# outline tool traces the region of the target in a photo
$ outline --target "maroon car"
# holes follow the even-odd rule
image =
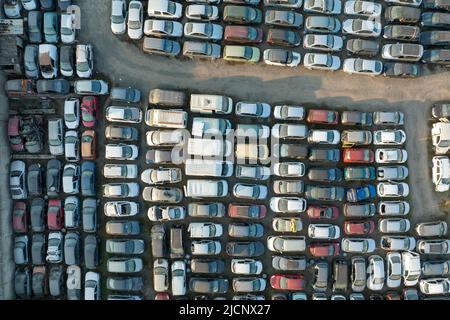
[[[337,124],[339,119],[339,115],[338,112],[334,111],[317,109],[310,109],[306,120],[310,123],[325,124]]]
[[[275,274],[270,277],[270,284],[273,289],[284,290],[304,290],[305,288],[306,282],[304,276],[299,274]]]
[[[375,223],[373,221],[367,220],[369,221],[345,221],[343,226],[344,232],[348,235],[368,235],[372,233],[374,231],[375,227]]]
[[[97,97],[91,96],[86,96],[82,98],[81,107],[82,118],[82,122],[85,127],[94,127],[96,123],[98,106],[98,101]]]
[[[47,218],[47,222],[49,230],[61,230],[63,226],[63,210],[61,200],[57,199],[51,199],[53,200],[49,200],[48,205]]]
[[[339,214],[339,210],[336,206],[320,205],[312,205],[308,207],[307,212],[308,216],[312,219],[329,219],[333,220],[338,218]]]
[[[261,28],[254,27],[250,26],[245,26],[229,25],[225,27],[224,36],[224,40],[228,42],[240,43],[245,44],[252,44],[261,43],[263,36],[263,32]]]
[[[26,206],[26,202],[20,201],[15,203],[13,211],[13,226],[14,232],[20,233],[24,233],[28,232],[28,214]]]
[[[14,116],[9,119],[8,126],[8,134],[10,145],[12,151],[23,151],[24,149],[24,139],[21,137],[20,132],[20,117],[18,116]]]
[[[340,252],[340,247],[339,243],[314,243],[310,245],[309,249],[311,254],[316,257],[323,257],[338,256]]]
[[[254,219],[261,219],[265,217],[267,210],[266,206],[262,205],[239,204],[229,204],[228,211],[228,215],[233,218]]]

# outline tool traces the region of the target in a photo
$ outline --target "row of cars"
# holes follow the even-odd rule
[[[447,192],[450,188],[450,160],[446,154],[448,150],[447,142],[449,138],[450,128],[448,121],[448,117],[450,117],[450,104],[447,102],[434,103],[431,110],[433,122],[431,133],[432,137],[435,154],[432,158],[432,181],[436,192]]]

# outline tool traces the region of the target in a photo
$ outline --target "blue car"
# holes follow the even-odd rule
[[[96,166],[94,162],[90,161],[86,161],[82,163],[81,168],[81,191],[83,196],[95,196],[96,194],[96,177],[95,179],[96,173],[95,174],[96,168]]]
[[[45,12],[44,15],[44,34],[45,42],[50,43],[58,43],[59,37],[59,21],[57,12]]]
[[[355,188],[351,188],[347,190],[347,201],[350,202],[358,202],[370,199],[375,197],[376,193],[376,188],[372,185],[365,185],[367,186],[363,186]]]

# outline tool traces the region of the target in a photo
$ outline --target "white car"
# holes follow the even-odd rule
[[[345,1],[344,12],[347,15],[358,15],[370,17],[375,18],[375,17],[379,17],[381,15],[382,7],[380,3],[369,1],[353,0]]]
[[[63,192],[69,194],[76,194],[79,192],[80,172],[80,167],[79,165],[71,164],[67,164],[64,166],[63,173],[62,181],[63,187]]]
[[[387,218],[379,220],[378,224],[378,228],[380,232],[385,233],[401,233],[408,232],[410,228],[410,222],[408,219],[402,218]]]
[[[306,247],[306,242],[304,236],[269,236],[267,239],[267,246],[268,250],[275,252],[284,253],[290,253],[301,252],[305,251]]]
[[[69,130],[65,132],[64,143],[65,144],[64,149],[65,157],[68,162],[76,162],[80,160],[80,140],[78,136],[78,131],[74,130]]]
[[[417,244],[417,251],[421,254],[426,254],[439,255],[450,254],[450,240],[446,239],[432,239],[428,240],[419,240]]]
[[[448,227],[446,222],[445,221],[441,221],[437,220],[439,221],[434,221],[424,222],[416,224],[415,229],[416,233],[421,237],[442,237],[447,235]]]
[[[156,205],[150,207],[147,211],[147,215],[150,221],[158,222],[165,221],[173,221],[180,220],[184,219],[186,215],[186,211],[185,207],[179,206],[160,206]]]
[[[432,180],[435,187],[435,191],[440,192],[447,192],[450,188],[450,159],[446,156],[434,156],[432,159]]]
[[[272,221],[272,227],[274,231],[279,232],[285,232],[294,233],[299,232],[302,230],[303,226],[300,218],[293,218],[287,217],[289,218],[273,218]]]
[[[308,136],[308,143],[326,144],[335,145],[339,143],[340,141],[340,132],[336,130],[323,130],[313,129],[315,130],[310,130]]]
[[[223,27],[218,24],[209,23],[191,22],[186,22],[184,25],[184,36],[187,38],[194,38],[210,40],[221,40],[223,33]]]
[[[410,206],[408,202],[404,201],[383,201],[378,203],[378,213],[383,216],[403,216],[408,214],[410,210]]]
[[[407,183],[401,182],[397,183],[393,182],[388,183],[384,182],[382,182],[377,184],[377,193],[379,197],[407,197],[409,194],[409,186]]]
[[[391,130],[387,129],[389,130],[378,130],[374,132],[374,144],[377,145],[402,145],[406,140],[406,133],[402,130]]]
[[[357,74],[373,76],[380,75],[383,71],[383,63],[378,60],[365,59],[357,58],[348,58],[344,60],[343,67],[343,71],[349,74]]]
[[[342,9],[342,4],[340,0],[305,0],[304,5],[304,7],[303,11],[306,12],[313,13],[317,13],[329,15],[336,14],[340,14]]]
[[[139,205],[137,202],[125,201],[109,201],[111,202],[106,202],[104,206],[104,214],[109,217],[126,217],[135,216],[139,214]]]
[[[159,258],[154,260],[153,267],[153,282],[154,290],[157,292],[163,292],[168,290],[169,288],[169,264],[167,260],[168,259],[166,259]]]
[[[376,244],[374,239],[369,238],[343,238],[341,242],[341,247],[342,251],[350,253],[369,253],[373,252],[376,248]]]
[[[377,255],[373,255],[369,257],[368,262],[367,275],[368,273],[367,284],[367,288],[373,291],[379,291],[383,289],[385,280],[385,271],[384,262],[383,258]]]
[[[22,0],[19,2],[21,2],[24,9],[28,11],[36,10],[38,6],[37,2],[39,1],[37,0]]]
[[[103,175],[105,178],[114,179],[132,179],[137,178],[138,172],[138,170],[137,165],[133,164],[105,164],[103,170]]]
[[[354,19],[345,19],[342,24],[342,30],[343,34],[356,35],[366,37],[379,37],[381,33],[382,27],[380,22],[372,20]]]
[[[80,121],[80,100],[77,98],[69,98],[65,100],[64,105],[64,118],[65,124],[68,129],[77,129],[79,125]]]
[[[414,237],[402,236],[385,236],[385,235],[381,237],[380,243],[380,247],[385,250],[390,251],[410,251],[415,249],[416,245],[416,241]]]
[[[186,18],[193,20],[206,20],[210,21],[217,20],[219,17],[219,11],[217,6],[210,5],[206,4],[191,4],[193,5],[189,5],[186,7],[185,14]]]
[[[237,165],[236,168],[236,177],[240,179],[266,180],[270,177],[271,173],[270,167],[261,166],[257,165]]]
[[[186,265],[184,261],[176,260],[178,261],[173,261],[171,267],[171,273],[172,295],[177,296],[182,296],[186,294]]]
[[[80,44],[76,46],[76,72],[79,78],[90,78],[92,75],[94,70],[93,61],[94,61],[93,54],[93,50],[91,44],[85,45]]]
[[[106,159],[117,160],[136,160],[139,154],[139,150],[137,146],[136,145],[122,144],[107,144],[105,148],[105,157]]]
[[[286,213],[292,213],[303,212],[306,210],[307,204],[306,200],[304,198],[292,197],[272,197],[270,201],[270,208],[273,212]]]
[[[221,224],[218,224],[210,222],[206,222],[204,223],[190,223],[188,229],[189,234],[191,238],[211,238],[218,237],[222,236],[223,232],[223,228]]]
[[[402,277],[402,267],[401,254],[397,252],[389,252],[386,254],[387,272],[386,270],[387,275],[387,279],[386,283],[389,288],[396,288],[400,286]]]
[[[417,284],[422,273],[421,263],[420,259],[421,255],[415,252],[409,251],[405,251],[407,252],[402,252],[402,273],[404,281],[404,286],[414,286]]]
[[[111,30],[113,34],[120,35],[125,33],[126,31],[126,23],[128,14],[127,11],[127,5],[125,0],[112,0],[111,23]]]
[[[432,278],[430,279],[424,279],[420,280],[419,284],[420,290],[423,294],[430,295],[441,295],[450,293],[450,279],[446,278]]]
[[[192,255],[216,255],[220,254],[221,250],[221,245],[220,241],[216,240],[198,240],[196,241],[192,241],[191,244],[191,251]]]
[[[374,112],[373,115],[373,121],[375,125],[384,125],[382,126],[392,125],[396,126],[397,125],[403,125],[404,123],[404,115],[402,112],[398,112],[392,111],[393,112],[385,111],[382,111],[378,112]]]
[[[301,60],[301,54],[297,52],[291,50],[283,49],[266,49],[263,53],[263,59],[265,64],[270,65],[286,67],[295,67],[299,65]]]
[[[16,0],[14,1],[10,1],[8,2],[4,1],[3,3],[3,7],[6,17],[12,19],[21,18],[22,1]]]
[[[385,0],[386,3],[390,4],[411,6],[416,7],[420,7],[421,3],[422,5],[422,0]]]
[[[182,6],[180,3],[168,0],[150,0],[148,3],[148,7],[147,12],[149,17],[165,18],[172,19],[177,19],[181,18],[182,14]]]
[[[339,226],[330,224],[310,224],[308,227],[308,235],[311,239],[332,240],[338,239],[340,236],[340,230]]]
[[[73,43],[75,40],[76,33],[75,24],[75,18],[76,20],[75,14],[67,12],[62,12],[60,18],[61,21],[60,26],[61,39],[62,43],[69,44]]]
[[[147,19],[149,20],[145,20],[144,27],[144,34],[148,36],[167,37],[181,37],[183,33],[183,27],[180,22],[167,20]]]
[[[382,149],[377,149],[375,152],[375,161],[378,163],[403,163],[407,161],[408,157],[407,151],[404,149],[388,148],[384,148]]]
[[[235,109],[236,115],[241,116],[247,117],[264,118],[268,118],[270,115],[271,111],[271,107],[269,104],[265,103],[255,102],[257,103],[249,102],[245,102],[239,101],[241,102],[237,102]]]
[[[128,27],[128,35],[130,39],[137,40],[142,38],[143,34],[143,6],[142,2],[138,1],[131,1],[129,4],[127,27]]]
[[[127,183],[114,183],[104,184],[103,187],[103,195],[104,197],[113,198],[123,198],[136,197],[139,195],[140,187],[139,189],[139,184],[135,182],[131,182]]]
[[[330,54],[314,53],[305,53],[303,63],[305,68],[312,70],[325,70],[334,71],[339,69],[341,65],[341,61],[339,57]]]
[[[294,8],[299,8],[302,6],[303,2],[303,0],[292,0],[288,1],[270,0],[264,0],[264,6],[269,7],[289,8],[296,9]],[[229,1],[230,3],[234,1]],[[187,1],[191,1],[193,0],[189,0]],[[259,3],[259,1],[256,2]],[[235,2],[238,3],[240,2]]]
[[[100,274],[96,272],[88,271],[85,276],[84,289],[84,300],[101,300],[101,295]]]
[[[303,47],[306,49],[310,49],[324,51],[340,51],[343,46],[343,41],[341,37],[329,34],[305,34],[303,41]]]
[[[117,106],[110,106],[106,108],[105,115],[106,119],[111,122],[132,123],[140,123],[142,120],[142,113],[141,109],[137,107]]]
[[[152,168],[144,170],[141,174],[141,180],[145,183],[152,185],[153,184],[168,184],[177,183],[181,181],[182,176],[181,169],[177,168]]]
[[[377,180],[380,181],[401,180],[403,180],[407,178],[409,173],[408,168],[405,166],[381,166],[377,168]]]
[[[47,248],[46,257],[46,261],[52,263],[58,263],[62,262],[63,258],[63,250],[64,236],[61,232],[57,231],[58,232],[50,232],[48,235]]]
[[[275,175],[282,177],[301,177],[305,175],[305,164],[301,162],[284,162],[280,163],[276,163],[274,166],[273,170]]]
[[[308,129],[305,125],[299,124],[280,124],[278,123],[273,126],[271,131],[272,135],[274,138],[283,139],[304,139],[307,137],[308,133]]]
[[[263,265],[261,261],[253,259],[247,258],[245,259],[232,259],[231,264],[231,270],[234,274],[253,275],[257,275],[261,273],[263,269]]]
[[[270,127],[266,125],[256,124],[237,124],[235,131],[235,133],[238,138],[243,137],[249,137],[261,139],[267,139],[270,135],[270,131],[271,133]]]
[[[278,105],[276,106],[275,106],[273,115],[275,119],[286,120],[296,121],[300,121],[304,119],[305,115],[305,111],[304,107],[300,106],[292,105]]]
[[[266,198],[267,196],[268,191],[267,186],[263,185],[246,184],[242,183],[238,183],[234,185],[233,190],[233,195],[238,198],[250,199],[257,200],[262,200]]]

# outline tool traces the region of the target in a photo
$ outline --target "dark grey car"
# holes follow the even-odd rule
[[[31,201],[30,213],[31,227],[33,232],[41,232],[45,230],[45,216],[46,204],[44,199],[40,198],[34,198],[32,202]]]
[[[356,38],[358,39],[351,39],[347,41],[346,46],[347,50],[352,53],[354,54],[368,56],[374,56],[378,53],[379,49],[379,41],[361,39]]]
[[[255,242],[228,242],[226,246],[226,251],[228,255],[235,257],[254,257],[262,255],[265,252],[264,246],[261,242],[257,241]]]
[[[30,11],[28,14],[28,38],[30,43],[35,43],[37,44],[42,42],[43,41],[42,32],[42,13],[39,11]]]
[[[142,254],[145,248],[144,241],[140,239],[108,239],[106,242],[106,252],[114,254]]]
[[[422,264],[422,274],[423,276],[427,276],[444,277],[450,275],[450,260],[433,260],[431,261],[424,261]]]
[[[74,72],[74,51],[72,47],[70,46],[61,46],[60,49],[60,71],[63,76],[69,77],[73,76]]]
[[[225,268],[225,264],[223,260],[211,259],[193,259],[191,262],[190,267],[191,265],[191,271],[194,273],[215,274],[219,274],[224,272]]]
[[[31,294],[31,280],[30,273],[28,268],[21,269],[17,268],[15,272],[14,284],[15,292],[15,293],[18,297],[23,299],[30,298]]]
[[[95,232],[97,229],[97,203],[96,199],[92,198],[87,198],[83,200],[82,207],[82,217],[83,231],[86,232]]]
[[[105,129],[105,137],[108,139],[115,141],[119,140],[124,141],[130,142],[135,141],[138,139],[139,135],[138,130],[135,128],[125,126],[113,125],[108,125]]]
[[[80,238],[78,233],[76,232],[67,232],[65,236],[64,247],[64,258],[65,264],[70,265],[76,265],[80,263]]]
[[[179,54],[181,49],[178,42],[172,40],[155,38],[145,37],[143,44],[143,51],[147,53],[163,55],[168,56],[175,56]]]
[[[249,238],[247,237],[257,238],[262,237],[264,232],[264,228],[262,224],[254,223],[230,223],[228,227],[228,235],[231,237]]]
[[[355,111],[343,111],[341,117],[341,123],[347,125],[362,125],[360,126],[372,125],[373,122],[372,113],[363,112]],[[377,45],[378,47],[378,42]]]
[[[185,41],[183,47],[183,55],[192,58],[216,59],[221,57],[221,45],[217,44],[205,42],[189,41]]]
[[[38,79],[40,73],[38,57],[39,57],[38,49],[38,45],[28,45],[25,47],[24,56],[24,62],[25,76],[28,78]]]
[[[61,265],[51,266],[49,273],[49,291],[51,296],[55,297],[59,297],[63,294],[64,276],[64,271],[62,266]]]
[[[446,46],[450,45],[450,31],[438,30],[434,30],[436,31],[429,31],[421,32],[420,35],[420,43],[423,45],[439,45]]]
[[[384,38],[392,40],[399,40],[416,41],[418,40],[421,33],[420,32],[420,28],[416,26],[406,25],[388,25],[384,27],[383,36]]]
[[[44,265],[45,263],[46,243],[45,239],[45,235],[41,233],[34,233],[32,237],[31,254],[32,260],[32,264],[35,265]]]
[[[308,147],[304,145],[288,144],[280,144],[282,145],[276,145],[274,146],[274,150],[278,150],[278,146],[279,146],[279,157],[284,158],[301,159],[305,159],[308,155]]]
[[[272,267],[277,270],[284,271],[301,271],[306,270],[307,265],[307,261],[305,256],[297,256],[299,257],[291,256],[273,256],[272,259]]]
[[[225,206],[221,203],[190,203],[188,206],[188,212],[189,216],[194,217],[201,217],[205,218],[218,217],[223,217],[225,214]]]
[[[446,28],[450,27],[450,13],[434,12],[423,12],[421,16],[421,25],[424,27]]]
[[[41,195],[43,192],[43,169],[41,165],[36,163],[29,166],[28,171],[27,181],[28,191],[30,195]]]
[[[95,171],[96,167],[95,162],[91,161],[84,161],[81,166],[81,192],[83,196],[96,196],[96,176]]]
[[[107,289],[109,290],[130,291],[141,291],[143,287],[143,281],[142,277],[108,277],[106,282],[107,284]]]
[[[227,279],[215,278],[200,278],[196,277],[190,279],[189,284],[189,288],[192,292],[199,293],[212,293],[210,294],[227,293],[228,291],[229,284]]]
[[[415,23],[419,21],[421,17],[421,10],[417,8],[414,8],[406,6],[391,6],[385,9],[385,21],[391,23],[395,22],[406,23]]]
[[[38,80],[36,85],[37,91],[40,94],[62,94],[64,95],[69,93],[70,91],[70,85],[68,81],[64,79],[55,79],[51,80]]]
[[[136,103],[140,102],[141,96],[141,94],[139,90],[135,88],[129,87],[115,87],[111,89],[110,97],[112,101],[113,100],[124,102],[132,102]]]
[[[97,237],[94,235],[89,235],[84,238],[84,257],[85,267],[88,269],[94,269],[98,266],[99,262],[99,250]],[[66,237],[66,242],[67,240],[67,235]]]
[[[48,161],[47,166],[46,183],[47,195],[50,196],[58,196],[61,190],[61,174],[62,166],[61,161],[60,161],[56,159],[51,159],[53,160]]]
[[[154,225],[151,229],[151,238],[152,254],[154,258],[159,258],[164,257],[166,250],[165,248],[166,232],[164,225],[160,224],[156,224],[158,225]]]

